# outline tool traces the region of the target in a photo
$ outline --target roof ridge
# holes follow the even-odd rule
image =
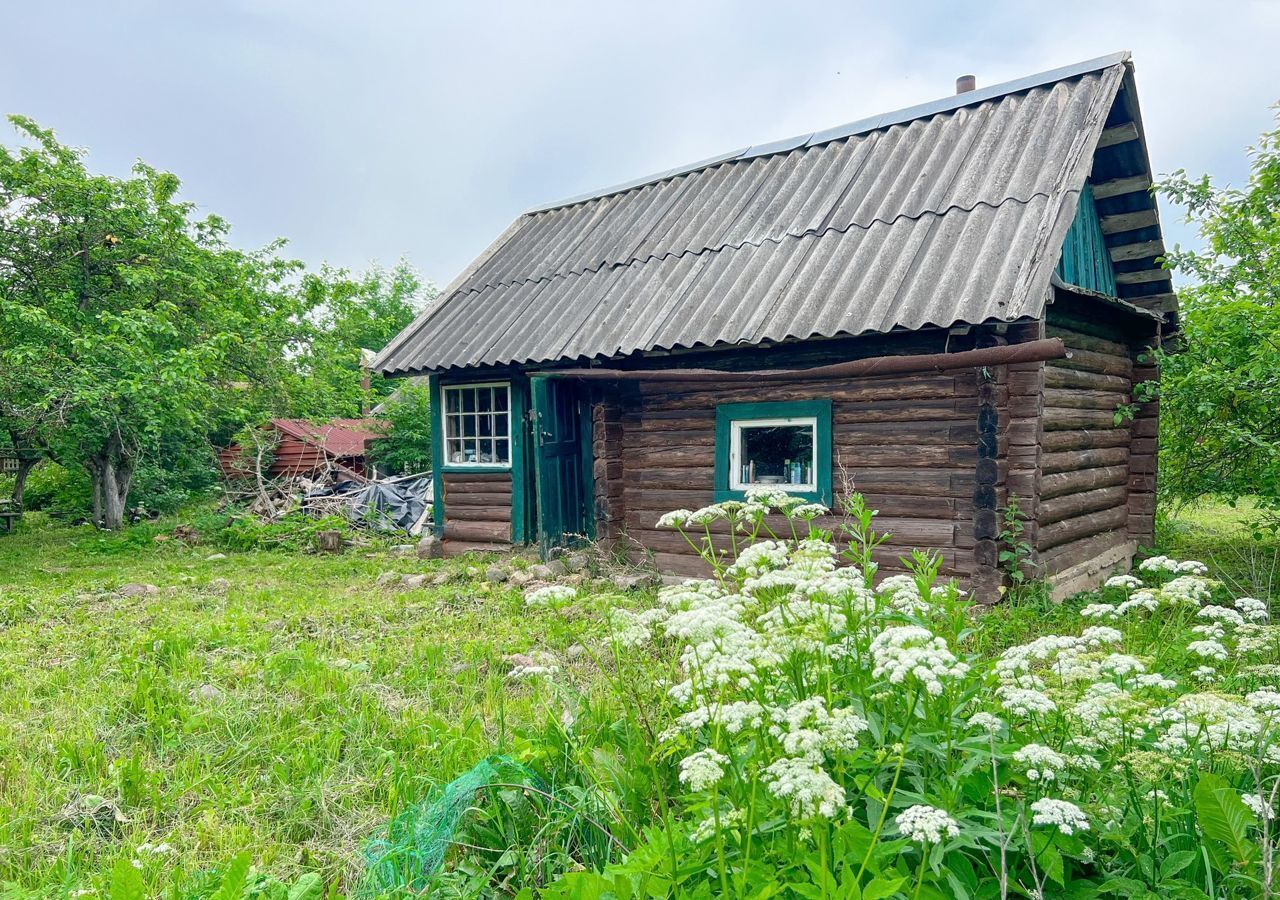
[[[879,114],[830,128],[715,155],[702,160],[528,209],[520,218],[622,193],[727,162],[785,153],[804,147],[812,147],[951,111],[1098,71],[1131,61],[1131,51],[1124,50],[990,86]]]
[[[1025,197],[1006,197],[995,203],[985,200],[979,200],[968,206],[953,204],[940,210],[924,209],[915,214],[903,213],[890,219],[878,216],[865,223],[852,222],[842,227],[808,228],[798,233],[788,231],[777,237],[767,236],[756,241],[745,239],[736,243],[722,242],[713,246],[642,256],[632,255],[626,258],[566,271],[557,271],[544,276],[489,283],[460,289],[462,294],[481,294],[487,289],[506,288],[549,282],[559,278],[592,275],[608,269],[625,268],[637,263],[643,264],[719,252],[726,250],[735,251],[748,247],[759,248],[767,243],[779,245],[786,239],[801,239],[813,236],[821,237],[833,233],[843,235],[853,230],[869,231],[875,225],[891,226],[903,220],[919,221],[927,217],[942,218],[952,212],[970,213],[980,207],[996,210],[1010,203],[1028,207],[1036,198],[1051,199],[1050,191],[1037,191]]]

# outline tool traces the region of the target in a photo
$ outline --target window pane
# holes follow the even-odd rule
[[[506,439],[497,439],[495,442],[495,451],[496,457],[495,461],[501,463],[510,463],[510,458],[509,441]]]
[[[494,400],[494,409],[498,411],[505,412],[508,408],[509,388],[505,386],[494,388],[495,395]]]
[[[455,389],[445,389],[446,413],[457,412],[460,408],[460,398],[459,391]]]
[[[814,427],[809,424],[801,425],[753,426],[743,425],[740,430],[740,459],[741,470],[737,475],[743,484],[772,485],[800,485],[813,484]]]
[[[495,421],[495,434],[502,436],[507,436],[509,419],[507,415],[499,415]]]
[[[480,388],[475,390],[477,401],[477,410],[483,412],[487,412],[492,409],[492,388]]]

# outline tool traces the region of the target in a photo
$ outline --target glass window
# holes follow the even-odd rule
[[[817,418],[736,419],[731,422],[730,488],[740,490],[761,486],[777,487],[787,491],[810,492],[817,490]]]
[[[443,413],[445,466],[509,466],[511,461],[509,384],[504,383],[451,386],[443,386]]]

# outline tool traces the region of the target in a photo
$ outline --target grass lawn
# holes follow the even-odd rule
[[[376,550],[321,556],[277,552],[227,553],[227,559],[206,560],[217,548],[152,542],[150,529],[130,537],[103,537],[88,528],[52,526],[31,515],[20,532],[0,538],[0,878],[29,886],[96,887],[117,858],[133,859],[138,845],[169,844],[173,852],[143,858],[145,881],[158,889],[174,866],[189,871],[220,864],[246,850],[260,868],[284,877],[315,870],[350,885],[363,839],[399,809],[496,750],[520,748],[516,725],[541,716],[529,687],[507,683],[503,655],[537,649],[563,651],[573,638],[557,620],[525,615],[518,592],[488,587],[459,561],[419,561]],[[380,587],[374,581],[385,571],[452,574],[447,585],[412,590]],[[155,585],[156,593],[122,597],[116,590],[129,582]],[[114,804],[86,816],[101,797]]]
[[[517,590],[484,584],[472,560],[423,562],[376,547],[327,556],[281,552],[232,552],[210,561],[217,547],[153,541],[155,526],[106,537],[88,528],[67,528],[31,515],[18,533],[0,537],[0,880],[60,891],[104,887],[104,876],[118,860],[141,860],[143,880],[153,892],[171,883],[172,871],[195,873],[248,851],[257,867],[286,879],[315,870],[343,890],[355,887],[363,841],[394,814],[495,751],[522,754],[522,730],[550,714],[532,685],[508,681],[505,655],[547,649],[564,659],[575,633],[563,617],[530,614]],[[1241,511],[1207,503],[1165,523],[1161,538],[1168,553],[1202,558],[1254,596],[1269,596],[1277,549],[1250,541]],[[1027,604],[988,612],[971,648],[991,651],[1079,621],[1074,608]],[[380,573],[447,573],[447,583],[410,590],[375,583]],[[580,663],[565,674],[589,693],[594,682],[590,666]],[[604,593],[587,612],[588,628],[604,607],[620,599]],[[165,854],[137,852],[142,845],[169,845]],[[126,584],[155,586],[155,592],[119,591]]]

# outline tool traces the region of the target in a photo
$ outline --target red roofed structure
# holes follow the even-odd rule
[[[365,477],[367,473],[365,456],[368,442],[383,435],[382,423],[373,419],[338,419],[316,424],[302,419],[272,419],[269,428],[275,432],[277,440],[268,469],[264,474],[271,478],[308,477],[336,469],[342,474]],[[219,462],[227,478],[253,474],[253,460],[250,453],[234,443],[220,452]]]

